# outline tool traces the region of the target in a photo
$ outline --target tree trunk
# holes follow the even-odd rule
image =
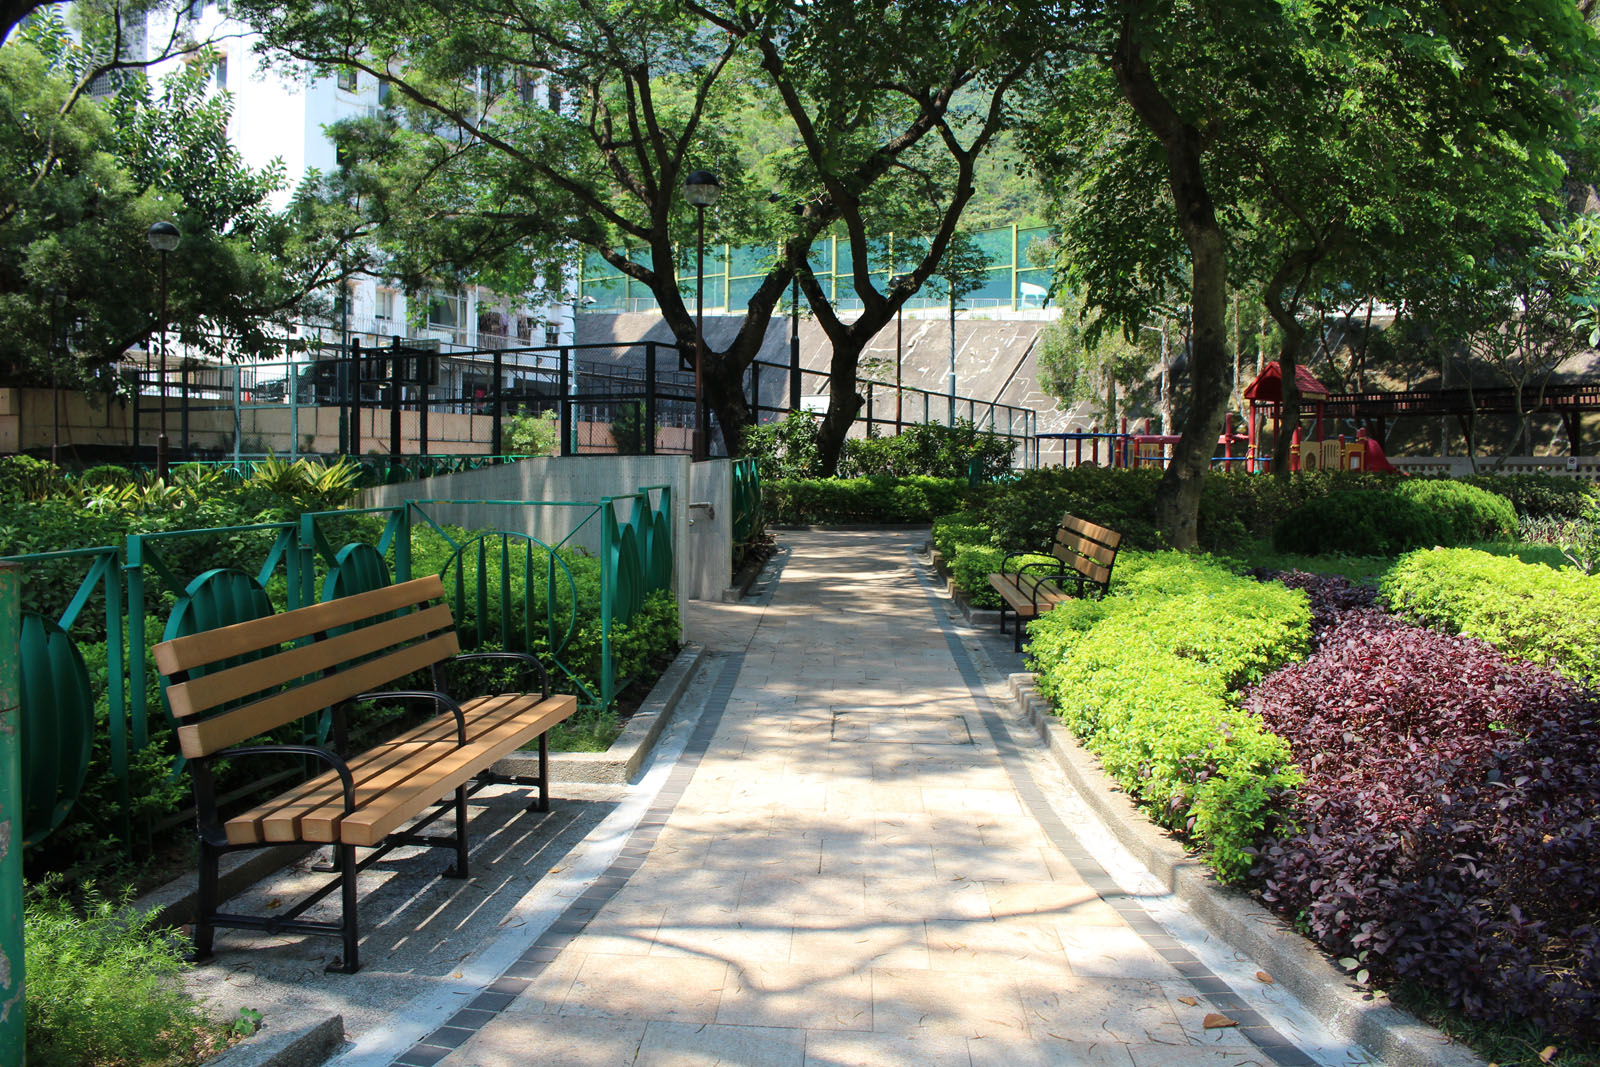
[[[1279,480],[1286,480],[1290,477],[1294,435],[1301,418],[1302,398],[1297,378],[1298,366],[1297,356],[1303,343],[1305,330],[1293,313],[1289,312],[1277,320],[1283,334],[1278,357],[1282,384],[1282,413],[1273,450],[1272,475]]]
[[[860,409],[866,401],[856,390],[857,372],[863,343],[852,348],[847,340],[841,347],[841,340],[835,340],[830,366],[828,409],[819,427],[817,444],[822,476],[831,477],[836,475],[844,443]]]
[[[1185,550],[1195,547],[1201,489],[1223,422],[1228,399],[1227,288],[1226,244],[1202,168],[1202,137],[1196,128],[1184,122],[1160,90],[1133,34],[1133,19],[1126,19],[1110,63],[1126,99],[1163,146],[1180,229],[1190,252],[1192,273],[1190,374],[1191,404],[1181,437],[1156,493],[1156,523],[1172,547]]]

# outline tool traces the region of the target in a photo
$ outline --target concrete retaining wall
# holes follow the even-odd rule
[[[693,464],[687,456],[580,456],[528,460],[366,490],[360,506],[392,506],[408,500],[595,502],[603,497],[630,493],[643,486],[668,485],[672,486],[672,523],[675,552],[675,587],[681,604],[688,599],[719,600],[730,583],[732,542],[731,463],[725,459]],[[591,509],[571,507],[512,507],[490,503],[456,503],[426,509],[434,521],[471,528],[507,529],[598,555],[601,535],[598,515],[589,519]],[[616,504],[619,523],[628,519],[631,502]]]

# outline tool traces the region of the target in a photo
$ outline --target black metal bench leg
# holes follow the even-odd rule
[[[340,870],[342,905],[341,935],[343,942],[343,957],[339,964],[328,966],[327,971],[348,974],[356,973],[360,969],[359,946],[356,845],[338,845],[337,850],[337,860]]]
[[[1004,635],[1007,631],[1006,625],[1007,603],[1003,597],[1001,603],[999,610],[999,630]]]
[[[531,810],[541,812],[550,812],[548,740],[547,734],[540,734],[539,739],[539,798]]]
[[[468,793],[466,785],[461,785],[455,792],[455,804],[456,834],[455,841],[456,857],[454,866],[445,872],[445,877],[456,878],[468,878],[468,820],[467,805]]]
[[[1023,621],[1019,613],[1013,630],[1014,644],[1014,652],[1019,653],[1022,651],[1023,629],[1024,631]]]
[[[193,953],[190,962],[199,963],[207,962],[212,958],[215,927],[211,921],[218,908],[219,881],[218,877],[219,851],[203,839],[199,842],[199,865],[196,909],[197,913],[193,934]]]

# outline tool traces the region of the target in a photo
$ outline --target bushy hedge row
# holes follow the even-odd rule
[[[1043,696],[1109,772],[1163,827],[1191,834],[1224,880],[1240,880],[1253,865],[1252,846],[1275,829],[1285,808],[1285,793],[1300,781],[1287,744],[1267,731],[1256,716],[1238,707],[1233,694],[1306,650],[1311,619],[1304,594],[1234,575],[1216,561],[1174,553],[1122,552],[1112,594],[1101,601],[1068,601],[1030,625],[1030,658]]]
[[[954,511],[979,490],[969,488],[965,479],[917,476],[905,478],[811,479],[781,479],[762,482],[763,510],[769,522],[777,525],[845,523],[917,523],[933,521],[934,517]]]
[[[1517,515],[1506,498],[1461,482],[1414,479],[1399,483],[1391,491],[1343,490],[1309,501],[1286,515],[1275,529],[1274,543],[1277,550],[1312,555],[1391,556],[1415,548],[1437,545],[1451,546],[1510,537],[1517,532]]]
[[[1442,549],[1414,552],[1400,559],[1385,575],[1379,588],[1393,611],[1407,619],[1449,632],[1485,639],[1510,656],[1552,666],[1586,685],[1600,686],[1600,574],[1586,575],[1572,569],[1560,570],[1469,549]]]
[[[1317,651],[1305,661],[1278,670],[1252,691],[1247,703],[1275,733],[1288,739],[1306,775],[1296,794],[1297,832],[1264,848],[1257,872],[1270,904],[1302,923],[1325,949],[1380,981],[1414,979],[1474,1017],[1533,1022],[1558,1036],[1600,1040],[1600,839],[1595,820],[1600,794],[1600,698],[1539,667],[1510,661],[1483,641],[1418,628],[1353,600],[1337,580],[1298,578],[1317,604]]]
[[[1465,483],[1502,496],[1511,503],[1519,518],[1566,520],[1580,517],[1596,495],[1596,489],[1576,479],[1547,474],[1494,475],[1482,474],[1463,479]]]
[[[982,478],[996,478],[1011,469],[1015,441],[976,427],[971,420],[957,419],[952,426],[915,423],[905,425],[899,434],[847,439],[842,446],[837,473],[844,478],[872,477],[903,478],[919,476],[967,479],[970,465],[976,460]],[[814,479],[822,475],[821,456],[817,445],[820,417],[807,411],[792,411],[785,419],[752,428],[746,438],[745,453],[757,460],[764,480]]]

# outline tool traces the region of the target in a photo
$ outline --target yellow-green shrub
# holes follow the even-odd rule
[[[1306,653],[1311,617],[1304,593],[1239,577],[1210,559],[1173,553],[1122,553],[1107,599],[1066,603],[1031,624],[1030,657],[1042,691],[1071,730],[1099,757],[1106,771],[1163,826],[1191,835],[1224,880],[1241,879],[1253,862],[1248,850],[1276,825],[1283,812],[1282,794],[1301,780],[1287,744],[1236,703],[1236,692],[1281,664]]]
[[[1380,581],[1380,591],[1395,613],[1423,625],[1488,641],[1509,656],[1551,666],[1588,685],[1600,684],[1600,574],[1585,575],[1574,569],[1554,569],[1472,549],[1439,549],[1409,553],[1394,564]]]

